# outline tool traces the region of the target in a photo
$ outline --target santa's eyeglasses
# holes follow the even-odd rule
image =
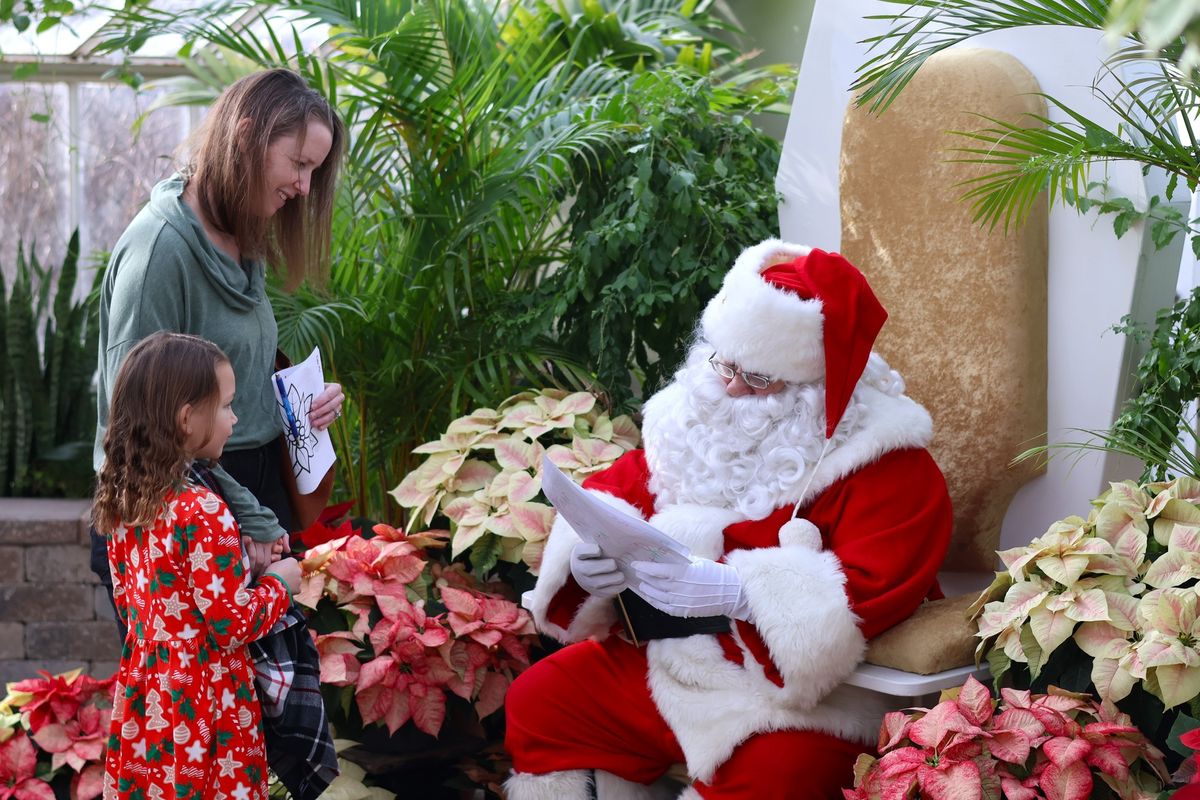
[[[769,376],[757,373],[746,372],[735,366],[718,360],[715,352],[709,357],[708,362],[719,376],[727,380],[732,380],[740,374],[744,383],[751,388],[760,390],[765,389],[775,381]]]

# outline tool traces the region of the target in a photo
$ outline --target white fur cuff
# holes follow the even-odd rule
[[[590,800],[592,784],[590,770],[570,770],[539,774],[535,774],[514,772],[504,785],[509,800]]]
[[[782,677],[789,704],[799,709],[813,708],[851,674],[865,655],[866,644],[844,590],[845,576],[835,555],[827,551],[816,551],[804,546],[734,551],[726,560],[738,570],[755,627],[763,638]]]

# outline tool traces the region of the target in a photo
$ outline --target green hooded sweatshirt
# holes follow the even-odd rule
[[[277,438],[283,429],[270,384],[277,344],[277,326],[265,290],[265,270],[261,262],[236,263],[208,239],[198,218],[181,198],[185,183],[178,174],[154,186],[149,203],[140,211],[117,242],[104,277],[100,301],[98,400],[98,427],[94,449],[94,466],[98,471],[104,459],[103,445],[111,394],[119,366],[130,348],[144,337],[161,330],[197,335],[215,342],[228,355],[238,382],[233,407],[238,419],[225,450],[252,449]],[[259,541],[272,541],[284,534],[274,514],[220,468],[213,469],[244,533]]]

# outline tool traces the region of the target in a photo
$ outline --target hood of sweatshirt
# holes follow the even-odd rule
[[[204,276],[231,308],[249,310],[264,301],[265,271],[260,262],[246,262],[245,266],[239,264],[214,245],[207,236],[199,219],[183,200],[182,195],[185,185],[182,175],[176,174],[169,179],[157,184],[152,191],[149,205],[151,210],[176,232],[194,253],[196,262],[203,271]]]

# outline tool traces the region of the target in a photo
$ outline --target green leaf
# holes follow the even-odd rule
[[[1003,677],[1011,667],[1011,661],[1002,648],[998,648],[993,646],[988,651],[986,656],[989,667],[990,674],[992,675],[994,685],[1001,686]]]
[[[18,32],[23,32],[28,28],[31,23],[29,16],[22,14],[14,14],[12,17],[12,23]]]
[[[14,68],[12,74],[12,79],[16,81],[23,80],[36,74],[39,69],[39,64],[34,62],[19,65]]]
[[[480,576],[488,575],[495,567],[499,559],[503,543],[500,537],[489,533],[483,536],[472,545],[469,551],[469,557],[473,574]]]
[[[1132,222],[1136,220],[1138,216],[1131,213],[1125,212],[1116,215],[1113,220],[1113,229],[1115,234],[1118,239],[1122,237],[1129,229]]]
[[[1032,680],[1037,679],[1045,662],[1045,656],[1032,631],[1030,626],[1026,625],[1021,628],[1020,640],[1022,648],[1028,660],[1028,665]]]
[[[30,119],[33,121],[44,124],[49,122],[51,117],[48,113],[35,113],[30,115]]]
[[[1200,720],[1180,711],[1174,720],[1167,738],[1167,745],[1173,751],[1185,757],[1192,755],[1195,751],[1180,742],[1181,735],[1195,730],[1200,729]]]

